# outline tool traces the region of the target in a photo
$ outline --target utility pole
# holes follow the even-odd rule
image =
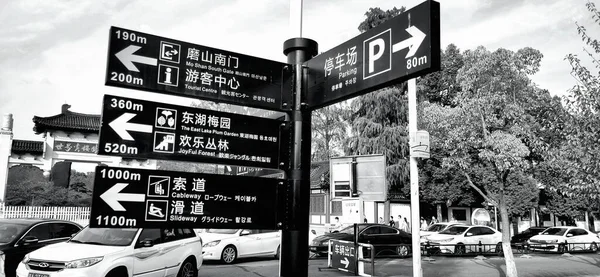
[[[413,277],[422,277],[421,255],[420,238],[420,216],[418,172],[417,159],[411,155],[410,160],[410,191],[412,228],[411,232],[412,234],[412,249],[413,271]],[[412,143],[416,139],[417,129],[416,82],[415,78],[408,79],[408,106],[409,114],[408,113],[409,136]]]
[[[308,276],[308,245],[309,223],[310,191],[310,171],[311,131],[311,113],[304,102],[306,91],[306,81],[307,69],[303,68],[302,63],[314,57],[318,52],[318,45],[316,41],[302,37],[302,0],[290,0],[290,27],[297,29],[297,37],[286,40],[283,46],[283,52],[287,57],[287,63],[291,65],[294,73],[292,85],[293,109],[289,114],[292,132],[291,156],[290,167],[288,174],[288,192],[287,205],[289,213],[287,214],[288,226],[282,231],[281,244],[279,276],[285,277]]]

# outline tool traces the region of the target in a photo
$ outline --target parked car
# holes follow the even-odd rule
[[[36,219],[0,219],[0,263],[1,269],[0,276],[14,277],[19,263],[25,255],[35,250],[48,245],[66,241],[74,234],[80,231],[82,227],[75,223],[69,221]]]
[[[375,249],[375,255],[396,254],[404,257],[410,255],[411,250],[409,245],[413,242],[411,234],[396,228],[381,224],[365,223],[367,224],[358,224],[358,242],[372,244]],[[328,251],[329,243],[331,239],[349,241],[354,241],[354,226],[349,226],[335,233],[329,233],[316,237],[311,243],[308,250],[321,256],[327,255]]]
[[[549,227],[530,227],[524,231],[515,235],[511,238],[511,245],[526,243],[530,238],[534,236],[539,234],[548,228]]]
[[[207,229],[201,236],[204,242],[203,249],[203,258],[206,260],[219,260],[227,264],[235,262],[238,258],[257,257],[272,257],[279,258],[281,238],[281,232],[278,230],[263,230],[241,229]]]
[[[32,252],[25,256],[17,269],[17,276],[22,277],[32,276],[51,277],[84,276],[88,277],[175,276],[180,277],[197,276],[198,271],[203,262],[202,255],[202,241],[192,229],[145,229],[92,228],[86,227],[68,241],[47,246]]]
[[[452,226],[461,225],[460,223],[440,222],[441,223],[437,223],[433,224],[427,228],[428,229],[424,231],[420,231],[421,243],[427,242],[426,241],[426,237],[430,236],[428,235],[436,234],[447,229]]]
[[[600,245],[600,240],[596,234],[582,228],[570,226],[562,226],[558,227],[552,227],[545,230],[540,234],[532,237],[528,240],[529,248],[530,250],[548,251],[567,252],[571,250],[584,250],[581,248],[586,248],[594,252],[598,252],[598,245]]]
[[[428,236],[427,240],[433,249],[438,248],[443,253],[451,253],[462,254],[479,250],[478,246],[479,242],[485,246],[484,251],[491,251],[500,252],[502,248],[501,247],[502,236],[501,232],[486,226],[456,225],[438,233]]]

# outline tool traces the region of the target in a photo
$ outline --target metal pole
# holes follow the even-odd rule
[[[413,277],[422,277],[420,238],[420,222],[419,199],[418,170],[416,158],[411,156],[410,159],[410,180],[411,202],[412,240]],[[416,92],[416,79],[414,78],[408,80],[408,105],[409,113],[408,118],[409,132],[411,141],[416,138],[417,127]]]
[[[308,246],[309,224],[310,192],[310,162],[311,140],[311,112],[302,104],[306,90],[304,84],[306,80],[306,72],[301,64],[314,56],[318,53],[318,45],[316,41],[304,38],[298,37],[284,41],[283,53],[287,56],[287,63],[293,65],[294,71],[294,76],[292,88],[293,98],[293,109],[290,113],[292,128],[292,144],[288,186],[288,199],[286,204],[289,211],[286,217],[287,225],[282,232],[280,254],[280,261],[279,276],[284,277],[308,277]],[[299,21],[298,34],[301,37],[301,28],[302,0],[291,0],[291,15],[298,14]],[[291,93],[284,87],[282,93]]]

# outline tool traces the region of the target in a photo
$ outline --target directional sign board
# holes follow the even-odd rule
[[[314,109],[325,106],[381,88],[392,84],[428,73],[439,70],[440,66],[440,18],[439,3],[429,0],[390,19],[378,26],[306,62],[309,69],[308,84],[309,89],[306,101],[310,109]]]
[[[282,95],[282,89],[290,87],[291,72],[285,68],[286,64],[209,47],[189,43],[116,27],[111,27],[110,32],[106,78],[106,85],[143,90],[180,96],[197,97],[201,99],[275,110],[288,110],[293,105],[288,105],[287,93]],[[281,103],[286,103],[285,108]]]
[[[356,259],[357,255],[354,243],[349,241],[330,240],[330,266],[339,270],[356,273],[357,267]]]
[[[280,206],[283,202],[278,200],[280,180],[254,177],[227,176],[223,175],[166,171],[98,166],[95,175],[90,224],[91,228],[159,228],[164,227],[219,228],[278,229]]]
[[[280,144],[285,145],[287,132],[280,132],[282,121],[277,120],[209,110],[191,107],[173,105],[115,96],[105,94],[104,101],[98,151],[98,155],[106,155],[133,158],[160,159],[250,166],[268,168],[278,168],[280,164]]]

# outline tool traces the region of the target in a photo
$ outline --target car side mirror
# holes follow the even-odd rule
[[[250,235],[250,231],[248,230],[243,230],[240,234],[240,236],[243,236]]]
[[[465,234],[467,235],[465,236],[471,236],[474,234],[470,232],[469,232]]]
[[[22,241],[23,245],[28,245],[35,244],[39,242],[39,239],[36,237],[32,236],[28,236],[24,238],[23,239]]]
[[[142,241],[141,240],[140,245],[141,247],[148,248],[154,246],[154,244],[152,240],[151,239],[147,239]]]
[[[567,234],[566,237],[573,237],[573,234]]]

